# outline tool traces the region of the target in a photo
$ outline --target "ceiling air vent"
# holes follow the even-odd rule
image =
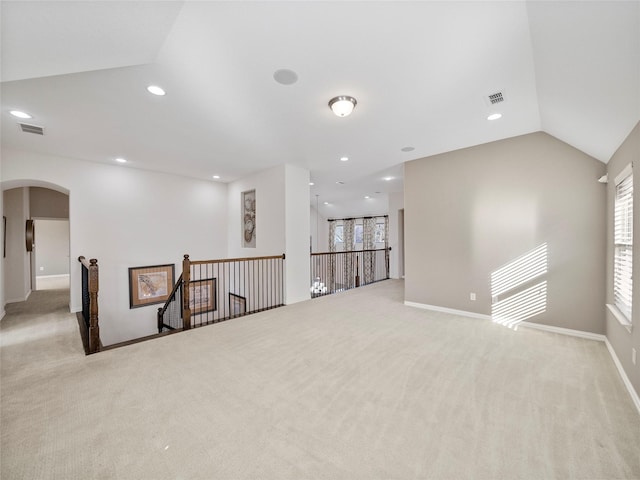
[[[497,93],[489,94],[487,98],[489,105],[494,105],[499,103],[504,102],[505,98],[504,97],[503,92],[495,92]]]
[[[30,133],[38,135],[44,135],[44,128],[39,126],[32,125],[23,123],[19,123],[20,129],[21,127],[22,132],[26,133]]]

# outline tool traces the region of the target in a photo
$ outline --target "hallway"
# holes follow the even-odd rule
[[[6,315],[0,323],[0,359],[2,367],[3,389],[7,387],[8,378],[30,376],[30,366],[39,368],[41,362],[63,362],[67,359],[84,355],[81,339],[75,314],[69,312],[69,289],[40,290],[33,291],[26,302],[11,303],[6,305]]]

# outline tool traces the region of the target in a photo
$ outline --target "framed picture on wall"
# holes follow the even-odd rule
[[[242,246],[245,248],[256,248],[256,194],[255,190],[250,190],[241,193],[242,207],[242,216],[241,220],[242,228]]]
[[[229,293],[229,309],[230,313],[229,317],[232,318],[238,317],[246,314],[246,298],[242,296],[231,293]]]
[[[172,290],[175,281],[174,266],[173,264],[139,267],[133,267],[129,268],[129,278],[130,308],[136,308],[165,302]]]
[[[192,315],[195,315],[216,310],[217,306],[216,291],[216,281],[215,277],[210,279],[206,279],[191,281],[189,284],[189,304]]]

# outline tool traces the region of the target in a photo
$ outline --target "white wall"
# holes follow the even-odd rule
[[[312,247],[312,253],[323,252],[329,252],[329,242],[328,238],[329,232],[329,223],[325,217],[316,210],[315,206],[310,206],[310,227]]]
[[[392,249],[390,253],[390,278],[399,278],[403,276],[404,272],[400,265],[404,246],[402,242],[402,235],[400,231],[401,225],[401,210],[404,211],[404,192],[389,193],[389,245]]]
[[[238,258],[286,254],[286,278],[285,303],[292,303],[309,298],[309,211],[308,207],[309,189],[309,171],[289,165],[281,165],[258,173],[229,184],[228,189],[228,258]],[[256,190],[256,248],[244,248],[242,244],[242,211],[241,196],[243,191]]]
[[[227,225],[227,233],[228,239],[227,256],[231,258],[237,258],[280,255],[285,253],[285,171],[284,166],[279,166],[258,173],[228,184],[227,199],[228,210]],[[244,248],[242,244],[242,233],[243,229],[241,197],[243,191],[256,190],[256,248]]]
[[[46,219],[35,219],[35,243],[33,253],[35,272],[36,276],[64,275],[69,273],[69,221],[65,219],[52,220]]]
[[[71,310],[77,311],[81,309],[80,288],[80,264],[75,260],[80,255],[98,259],[100,270],[99,313],[102,342],[106,345],[156,332],[156,313],[158,304],[129,310],[129,290],[128,267],[174,263],[179,274],[183,254],[188,253],[192,259],[198,260],[224,257],[227,250],[227,187],[223,184],[144,171],[124,166],[102,164],[11,150],[3,150],[2,178],[4,187],[19,183],[37,185],[43,182],[58,185],[69,192],[70,243],[71,259]]]
[[[309,299],[311,282],[310,275],[310,267],[309,244],[310,232],[309,228],[310,220],[310,212],[308,207],[309,191],[309,170],[290,165],[285,165],[285,222],[286,236],[285,240],[286,246],[286,305]]]
[[[5,299],[6,303],[20,302],[26,300],[31,292],[31,265],[30,261],[31,253],[26,251],[25,223],[29,216],[29,193],[28,188],[14,188],[3,192],[4,202],[4,215],[7,219],[7,255],[4,261]]]

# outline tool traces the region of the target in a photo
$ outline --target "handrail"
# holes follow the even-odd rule
[[[318,252],[312,253],[309,255],[314,256],[320,255],[335,254],[341,254],[356,253],[369,252],[384,251],[386,250],[391,251],[391,247],[386,248],[372,249],[371,249],[343,251],[323,252]]]
[[[311,286],[310,290],[312,298],[355,288],[389,278],[389,259],[391,247],[384,248],[311,253],[310,260]]]
[[[180,274],[174,286],[165,303],[162,307],[158,308],[157,318],[157,322],[158,332],[161,333],[165,325],[164,326],[163,318],[166,311],[175,299],[176,292],[182,287],[183,281],[183,274]],[[168,327],[173,328],[174,327]]]
[[[82,292],[82,321],[81,325],[83,337],[83,342],[86,354],[92,354],[100,351],[99,319],[98,314],[99,269],[97,259],[90,259],[88,262],[84,256],[80,256],[77,260],[81,263],[82,273],[82,280],[81,284]]]
[[[190,260],[191,265],[209,264],[224,263],[232,262],[249,261],[262,260],[281,259],[285,259],[285,253],[280,255],[272,256],[248,257],[234,258],[230,258],[210,260],[206,260],[194,261]],[[188,258],[188,255],[185,255],[185,258]]]
[[[200,326],[223,321],[240,316],[282,306],[284,305],[285,279],[284,260],[285,254],[270,256],[230,258],[192,261],[186,253],[182,262],[182,272],[163,306],[157,311],[157,322],[158,332],[186,330]]]

